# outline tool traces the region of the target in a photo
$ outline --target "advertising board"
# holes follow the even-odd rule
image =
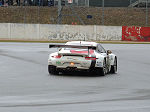
[[[150,27],[143,27],[129,26],[122,26],[122,40],[125,41],[150,41]]]

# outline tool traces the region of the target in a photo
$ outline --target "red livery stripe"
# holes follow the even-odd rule
[[[70,50],[71,53],[82,54],[88,54],[88,51],[82,51]],[[89,50],[89,54],[93,54],[94,52],[94,50]]]

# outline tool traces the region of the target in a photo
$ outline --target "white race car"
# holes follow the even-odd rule
[[[48,70],[49,74],[59,74],[61,71],[62,73],[67,71],[71,72],[76,71],[86,71],[94,75],[98,75],[103,76],[107,74],[108,73],[116,73],[117,71],[117,56],[114,54],[109,50],[106,51],[101,45],[101,44],[95,42],[77,41],[70,41],[72,42],[68,42],[64,45],[60,44],[51,44],[50,43],[49,48],[57,47],[58,48],[58,52],[51,53],[49,56],[48,63]]]

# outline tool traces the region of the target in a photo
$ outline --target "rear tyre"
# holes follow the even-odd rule
[[[48,71],[50,75],[58,75],[59,72],[57,70],[55,66],[49,65],[48,66]]]
[[[107,72],[106,61],[104,59],[103,66],[104,67],[98,68],[96,70],[96,75],[101,76],[105,76]]]
[[[115,73],[117,72],[117,58],[115,56],[114,65],[111,66],[111,68],[110,73],[116,74]]]
[[[100,70],[101,70],[101,71],[100,75],[103,76],[105,76],[107,72],[106,61],[104,59],[103,66]]]

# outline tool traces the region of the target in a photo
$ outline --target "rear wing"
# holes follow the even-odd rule
[[[51,44],[50,43],[49,48],[72,48],[85,49],[89,49],[87,50],[91,49],[96,50],[96,46],[88,46],[84,45],[86,46],[78,45],[63,45],[55,44]]]

